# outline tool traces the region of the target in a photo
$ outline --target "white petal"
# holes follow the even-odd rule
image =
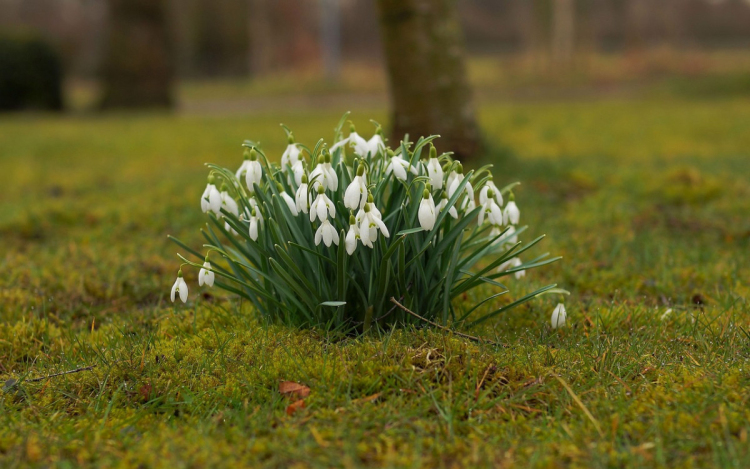
[[[455,206],[451,206],[451,207],[449,210],[449,214],[455,219],[459,218],[458,217],[458,215],[457,210]]]
[[[319,199],[318,203],[316,207],[316,212],[318,217],[321,222],[327,219],[328,210],[326,204],[323,194],[319,195]]]
[[[178,280],[180,284],[178,288],[179,290],[179,294],[180,298],[183,303],[186,303],[188,296],[188,287],[186,283],[183,278],[179,278]]]
[[[329,221],[327,220],[321,225],[321,229],[323,230],[322,234],[324,243],[328,248],[331,245],[332,239],[331,227]]]
[[[281,192],[281,196],[286,203],[290,211],[294,216],[298,216],[298,211],[295,202],[286,192]]]
[[[385,224],[383,223],[381,219],[375,217],[371,217],[372,221],[387,239],[389,237],[389,233],[387,228]]]
[[[171,296],[170,294],[171,300],[173,303],[175,300],[175,294],[177,289],[179,285],[179,277],[175,282],[171,290]]]
[[[357,242],[354,227],[350,227],[350,229],[346,236],[345,241],[346,250],[349,255],[352,255],[356,248]]]
[[[221,194],[214,185],[209,193],[209,204],[210,208],[215,214],[219,214],[221,206],[222,201]]]
[[[356,178],[347,188],[345,192],[344,198],[344,202],[345,206],[351,210],[358,209],[361,195],[361,191],[358,183],[357,183]]]
[[[314,240],[316,245],[319,245],[321,241],[323,234],[323,228],[324,224],[321,224],[318,228],[315,234],[315,238]]]
[[[567,314],[564,305],[561,303],[556,306],[553,312],[551,318],[551,325],[553,329],[565,326]]]
[[[249,229],[249,234],[250,238],[254,241],[257,241],[258,237],[258,232],[259,228],[258,225],[258,221],[256,217],[254,217],[250,220]]]
[[[435,217],[434,208],[430,206],[428,199],[422,199],[418,213],[418,218],[421,226],[424,230],[429,231],[433,229],[435,222]]]
[[[405,168],[400,164],[395,162],[392,166],[394,175],[396,178],[402,180],[402,181],[407,179],[407,176]],[[397,159],[397,156],[392,159]]]

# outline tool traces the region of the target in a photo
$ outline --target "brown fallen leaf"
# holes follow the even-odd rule
[[[377,399],[381,396],[381,393],[377,393],[372,395],[365,397],[353,400],[352,402],[357,404],[360,403],[369,402],[373,401]]]
[[[305,407],[305,401],[302,399],[300,399],[287,406],[286,411],[287,416],[292,416],[297,410],[306,408]]]
[[[279,392],[283,395],[287,395],[291,397],[303,398],[307,397],[311,393],[310,388],[301,384],[289,381],[282,381],[279,385]]]

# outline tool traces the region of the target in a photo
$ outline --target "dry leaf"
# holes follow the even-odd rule
[[[373,401],[377,399],[381,396],[381,393],[377,393],[363,398],[356,399],[351,402],[356,403],[360,403],[369,402]]]
[[[305,403],[303,399],[300,399],[287,406],[286,411],[287,415],[292,416],[297,410],[306,408],[305,407]]]
[[[310,393],[310,388],[301,384],[289,381],[282,381],[279,385],[279,392],[284,395],[288,395],[293,397],[302,398],[307,397]]]

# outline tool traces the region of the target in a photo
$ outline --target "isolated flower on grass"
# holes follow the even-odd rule
[[[565,307],[561,302],[555,308],[552,313],[551,318],[551,328],[556,329],[565,326],[566,322],[567,314]]]
[[[171,301],[174,302],[176,294],[178,294],[181,301],[184,303],[187,301],[188,295],[188,287],[186,283],[183,278],[183,275],[181,269],[178,272],[178,276],[171,290]]]

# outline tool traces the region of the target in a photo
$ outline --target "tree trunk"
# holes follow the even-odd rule
[[[173,103],[171,92],[174,74],[171,51],[169,45],[166,21],[166,3],[162,0],[109,0],[109,14],[110,22],[106,53],[103,66],[103,78],[104,94],[102,102],[102,108],[123,108],[170,107]]]
[[[472,157],[480,148],[480,138],[465,67],[463,39],[455,0],[377,0],[390,85],[393,119],[392,143],[397,144],[407,132],[412,140],[432,134],[442,135],[435,145],[442,151],[452,151],[463,157]]]
[[[553,0],[552,42],[552,56],[557,65],[565,66],[569,66],[572,62],[575,43],[575,4],[574,0]]]

